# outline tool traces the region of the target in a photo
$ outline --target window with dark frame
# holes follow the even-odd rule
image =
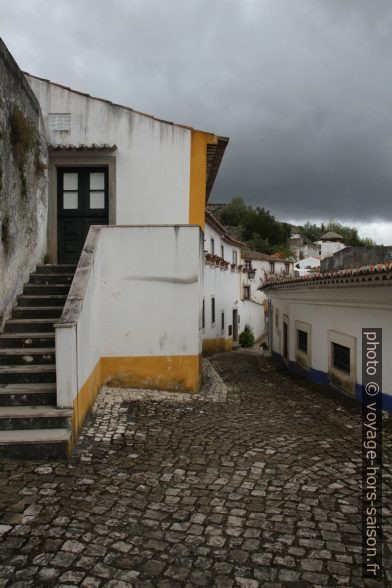
[[[270,262],[270,272],[271,274],[275,273],[275,264],[274,262]]]
[[[233,264],[237,265],[238,262],[237,251],[233,250]]]
[[[333,367],[345,373],[350,374],[350,348],[339,344],[332,341],[332,363]]]
[[[202,304],[202,327],[204,330],[205,326],[205,299],[203,299]]]
[[[210,252],[213,256],[215,253],[215,243],[213,238],[211,238],[210,241]]]
[[[215,322],[215,299],[213,296],[211,299],[211,323],[214,324]]]
[[[245,263],[246,270],[252,270],[252,262],[250,260],[246,260]]]
[[[298,329],[297,330],[297,347],[299,351],[301,351],[306,354],[308,353],[308,333],[305,331]]]
[[[224,311],[222,311],[221,314],[221,330],[224,331],[225,326]]]
[[[224,247],[225,246],[221,245],[221,258],[224,259]]]
[[[243,290],[243,294],[244,300],[250,300],[250,286],[244,286]]]

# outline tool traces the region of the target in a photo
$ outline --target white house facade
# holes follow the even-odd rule
[[[313,271],[319,271],[320,267],[320,256],[311,256],[298,260],[294,265],[295,273],[300,276],[305,275]]]
[[[245,268],[241,260],[241,249],[242,243],[232,238],[218,221],[210,214],[206,212],[205,238],[204,242],[205,260],[202,313],[203,352],[207,354],[220,351],[230,351],[238,341],[239,335],[248,324],[252,329],[257,340],[263,333],[264,323],[264,311],[263,304],[246,295],[243,285],[243,280],[246,279]]]
[[[270,301],[270,348],[274,357],[285,362],[287,367],[320,384],[335,387],[362,401],[362,368],[361,345],[363,328],[382,328],[383,358],[389,358],[392,352],[392,263],[376,265],[321,274],[272,280],[262,289]],[[384,360],[383,371],[382,405],[384,410],[392,410],[392,363]]]
[[[197,392],[201,382],[202,319],[205,207],[229,139],[151,116],[21,72],[4,45],[0,43],[0,67],[11,74],[1,91],[0,118],[5,120],[3,146],[7,160],[3,175],[9,171],[6,215],[0,208],[0,264],[6,278],[5,300],[0,300],[0,325],[4,324],[4,332],[0,334],[0,390],[3,400],[0,419],[14,413],[11,430],[0,432],[0,453],[7,446],[12,455],[20,455],[21,447],[34,447],[35,457],[69,453],[102,384]],[[16,159],[22,148],[13,144],[15,134],[8,126],[12,114],[12,124],[21,126],[37,140],[23,144],[23,159]],[[42,402],[46,406],[43,421],[28,431],[28,425]],[[18,240],[9,232],[25,223],[26,210],[30,217]],[[23,259],[25,268],[22,279],[17,272]],[[28,208],[24,204],[28,198],[35,205]]]

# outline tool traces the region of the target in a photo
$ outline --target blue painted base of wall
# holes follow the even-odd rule
[[[286,367],[289,372],[297,374],[317,384],[330,387],[328,373],[311,368],[309,371],[305,369],[294,361],[290,361],[286,362],[281,355],[275,352],[272,352],[272,358],[280,364]],[[387,394],[382,393],[382,410],[392,412],[392,396]],[[355,391],[355,399],[362,405],[362,400],[363,388],[362,384],[356,384]]]

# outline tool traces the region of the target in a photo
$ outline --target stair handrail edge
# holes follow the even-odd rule
[[[58,322],[53,326],[56,328],[68,328],[76,325],[80,315],[86,291],[93,265],[98,243],[101,235],[102,225],[92,225],[89,230],[79,261],[75,273],[63,310],[61,317]]]

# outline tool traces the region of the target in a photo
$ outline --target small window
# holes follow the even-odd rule
[[[252,270],[252,264],[250,260],[247,260],[245,263],[246,270]]]
[[[228,335],[231,336],[232,336],[232,332],[233,330],[232,325],[229,325],[228,328]]]
[[[66,210],[78,209],[78,173],[72,172],[65,172],[63,175],[63,209]]]
[[[211,299],[211,323],[214,324],[215,322],[215,299],[213,296]]]
[[[233,250],[233,264],[237,265],[238,260],[237,255],[237,251]]]
[[[224,259],[224,247],[225,246],[221,245],[221,258]]]
[[[213,256],[215,253],[215,243],[213,238],[211,238],[210,243],[210,251]]]
[[[308,350],[308,333],[302,330],[298,329],[297,332],[297,346],[298,350],[303,352],[303,353],[307,354]]]
[[[270,262],[270,272],[271,274],[275,273],[275,264],[274,262]]]
[[[250,300],[250,286],[244,286],[243,293],[244,300]]]
[[[204,330],[205,326],[205,300],[203,297],[202,306],[202,327]]]
[[[55,131],[69,131],[71,127],[71,117],[70,113],[50,113],[48,119],[49,129]]]
[[[336,343],[332,342],[332,359],[333,367],[346,373],[350,375],[350,348]]]
[[[225,326],[225,324],[224,311],[222,311],[221,314],[221,329],[223,333]]]

